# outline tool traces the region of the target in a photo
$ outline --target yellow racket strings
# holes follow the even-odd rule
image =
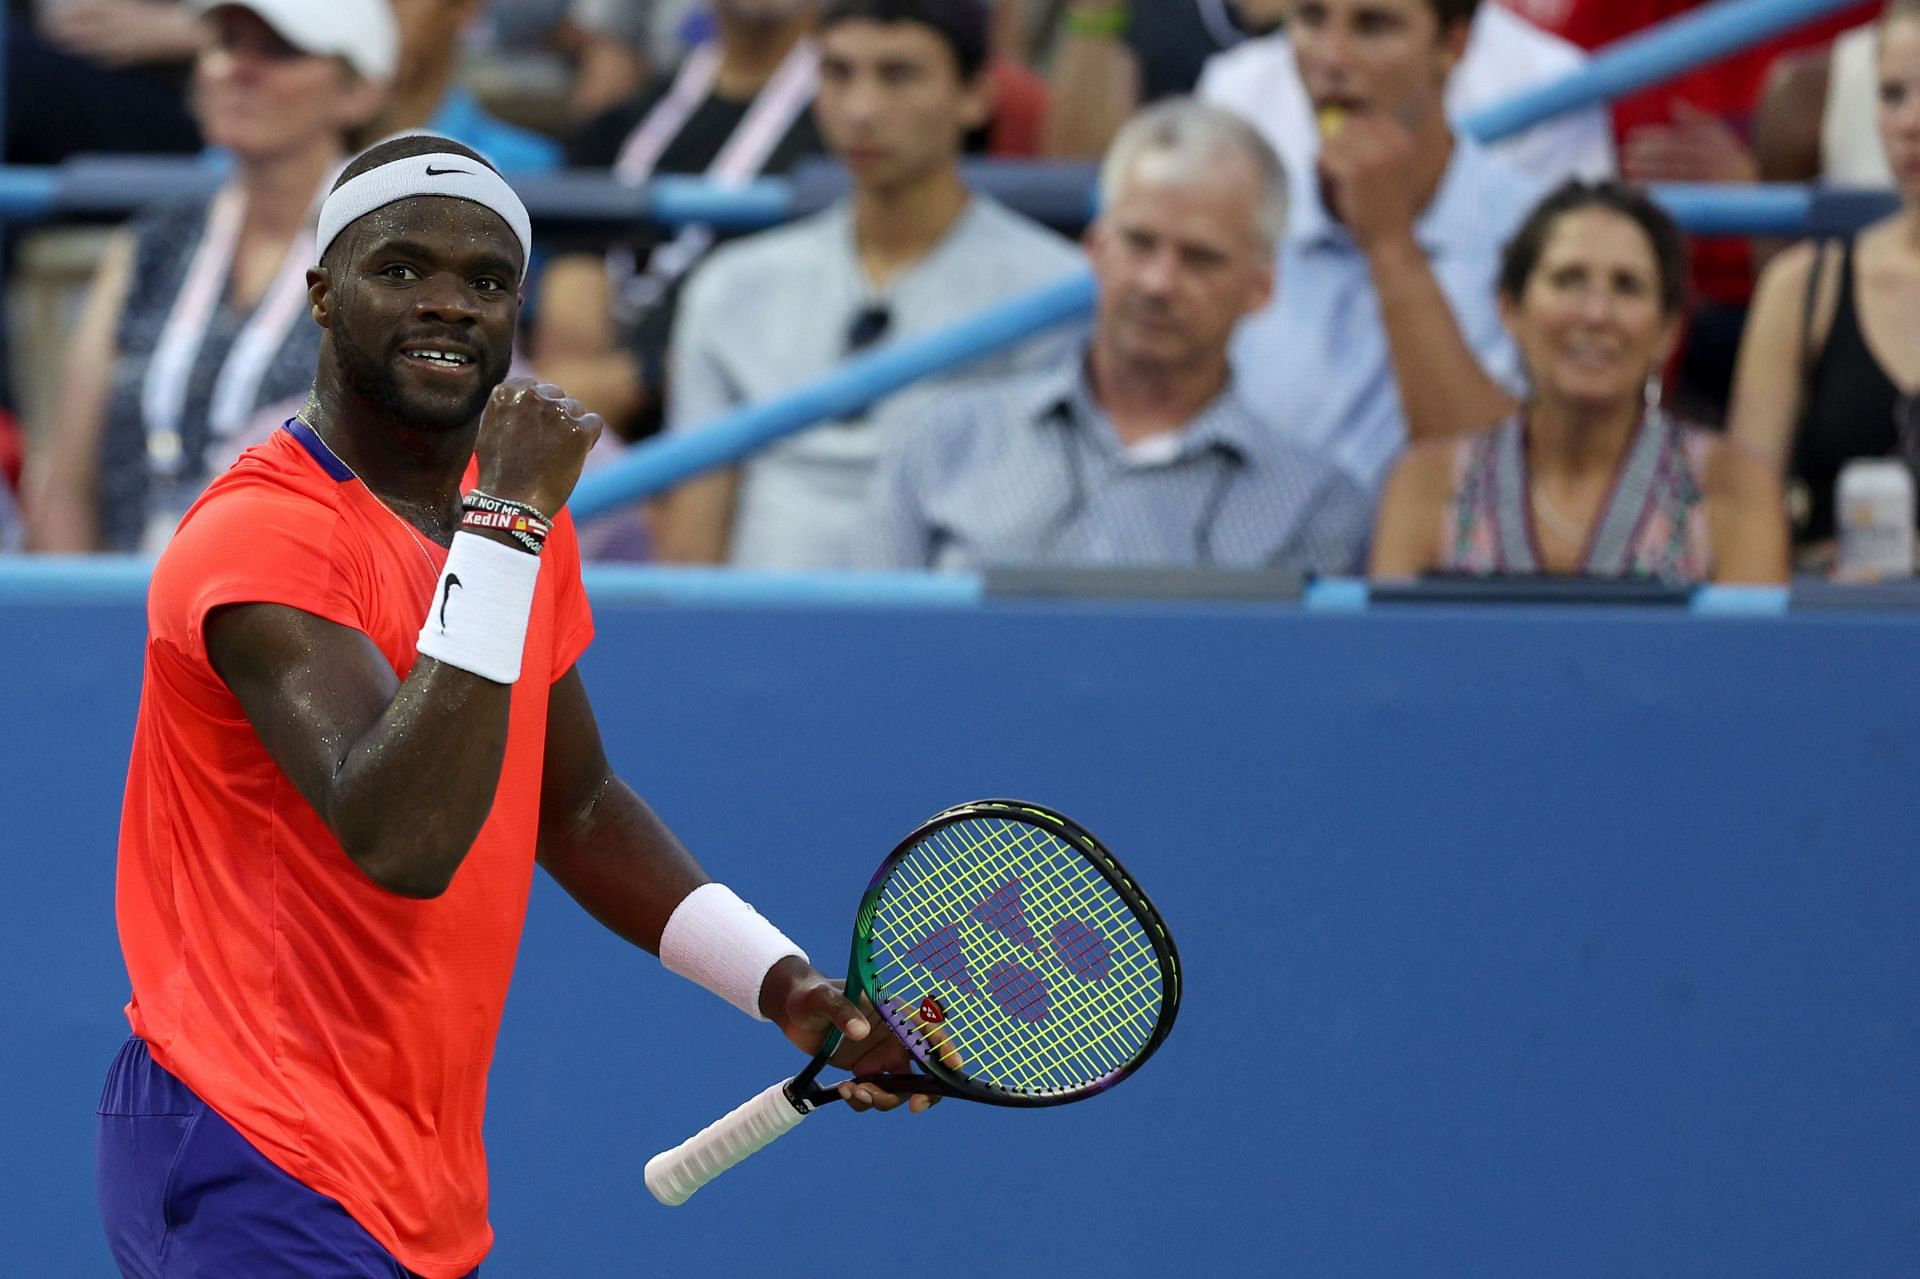
[[[1044,830],[1019,822],[989,821],[976,837],[960,843],[951,827],[935,835],[959,861],[984,858],[991,875],[1006,875],[1022,883],[1022,913],[1039,948],[1019,947],[1013,962],[1023,962],[1018,953],[1050,961],[1040,970],[1049,992],[1049,1016],[1035,1025],[1020,1021],[995,1004],[989,1026],[1014,1031],[1011,1046],[1021,1051],[1013,1079],[1031,1086],[1036,1068],[1052,1067],[1053,1075],[1042,1087],[1080,1087],[1124,1066],[1151,1037],[1160,1001],[1159,970],[1151,948],[1126,902],[1079,852]],[[1095,983],[1082,977],[1051,947],[1053,927],[1070,918],[1106,938],[1133,937],[1140,943],[1130,954],[1138,962],[1116,966],[1110,953],[1106,979]],[[989,928],[988,935],[1018,944],[1010,933]],[[1038,871],[1028,887],[1021,871]]]
[[[928,898],[894,901],[905,929],[893,949],[897,963],[878,974],[880,984],[894,994],[893,1005],[908,1004],[915,1013],[926,995],[933,995],[941,1025],[941,1060],[952,1066],[951,1053],[959,1052],[958,1069],[975,1078],[1024,1091],[1047,1092],[1079,1087],[1105,1073],[1115,1063],[1075,1061],[1075,1053],[1082,1050],[1044,975],[1027,965],[1033,950],[971,916],[961,894],[941,892],[930,911]],[[1002,963],[1018,964],[1034,976],[1019,975],[1011,1002],[1018,1006],[1036,984],[1047,988],[1040,1001],[1047,1014],[1037,1028],[993,1001],[992,985]],[[947,970],[944,979],[926,959],[927,939],[938,935],[950,939],[951,952],[940,956],[939,968]],[[967,885],[982,904],[995,889],[977,873]],[[1017,881],[1000,880],[1002,890]],[[883,944],[875,952],[883,955],[889,948]]]
[[[1151,1041],[1165,996],[1158,958],[1144,927],[1127,902],[1081,852],[1041,827],[1000,818],[971,818],[940,828],[896,866],[877,902],[871,926],[876,998],[885,998],[910,1024],[929,1000],[939,1022],[942,1060],[957,1051],[960,1074],[1010,1090],[1035,1094],[1081,1089],[1122,1069]],[[929,961],[928,939],[950,937],[953,944]],[[1062,956],[1060,947],[1077,943],[1077,953]]]

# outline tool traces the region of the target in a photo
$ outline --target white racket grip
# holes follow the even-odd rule
[[[784,1090],[789,1080],[773,1085],[674,1148],[657,1154],[645,1165],[644,1178],[649,1191],[665,1206],[680,1206],[705,1184],[798,1125],[805,1116],[787,1097]]]

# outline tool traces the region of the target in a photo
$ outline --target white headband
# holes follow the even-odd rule
[[[509,226],[523,249],[522,283],[531,257],[531,223],[524,204],[506,181],[487,165],[455,153],[432,153],[394,160],[357,176],[330,193],[321,208],[317,231],[318,254],[322,257],[341,232],[355,220],[392,203],[419,196],[441,196],[469,201],[497,213]]]

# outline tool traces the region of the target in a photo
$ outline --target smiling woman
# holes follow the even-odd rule
[[[345,138],[377,111],[396,58],[394,24],[386,0],[243,0],[194,0],[207,37],[194,71],[191,101],[205,141],[233,156],[234,175],[212,199],[170,203],[145,211],[110,246],[70,348],[57,417],[29,463],[30,546],[47,551],[154,550],[170,537],[181,513],[249,436],[257,419],[305,396],[320,335],[306,315],[306,271],[315,261],[313,227],[319,199],[345,158]]]
[[[1499,286],[1501,315],[1522,354],[1531,394],[1515,418],[1487,432],[1415,448],[1397,466],[1382,503],[1371,568],[1375,577],[1398,578],[1436,570],[1484,575],[1545,573],[1692,581],[1776,582],[1787,577],[1784,513],[1778,485],[1767,467],[1708,432],[1666,419],[1658,404],[1657,381],[1683,326],[1687,256],[1682,235],[1669,217],[1637,190],[1617,183],[1569,182],[1541,202],[1506,249]]]

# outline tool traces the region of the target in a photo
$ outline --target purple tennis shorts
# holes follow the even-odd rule
[[[335,1201],[313,1191],[270,1162],[182,1082],[153,1061],[143,1040],[132,1036],[120,1050],[110,1070],[98,1110],[97,1187],[104,1225],[113,1257],[128,1279],[416,1279]]]

